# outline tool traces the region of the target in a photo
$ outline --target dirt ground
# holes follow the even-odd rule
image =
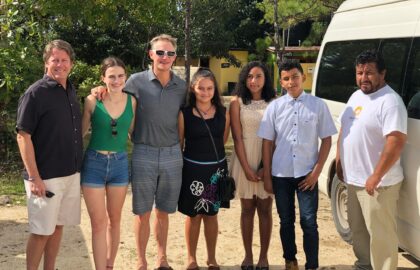
[[[16,270],[25,269],[25,248],[28,232],[26,207],[20,206],[11,206],[9,207],[0,207],[0,269],[5,270],[11,269]],[[355,259],[351,247],[337,235],[331,215],[329,201],[326,196],[321,195],[320,200],[318,218],[320,237],[320,269],[350,269]],[[68,269],[87,270],[94,269],[91,245],[91,236],[90,223],[84,202],[82,202],[82,224],[78,226],[65,228],[62,244],[56,266],[57,269],[64,270]],[[240,264],[244,255],[241,237],[239,220],[240,214],[240,205],[238,200],[233,200],[230,209],[223,209],[219,214],[219,234],[217,248],[217,259],[222,269],[240,269]],[[131,210],[131,193],[129,193],[124,206],[121,233],[121,242],[114,269],[135,269],[136,263],[136,255],[134,234],[132,229],[133,217]],[[185,269],[186,259],[186,247],[184,237],[184,218],[182,214],[176,213],[170,217],[170,226],[168,244],[168,260],[174,270]],[[269,253],[270,269],[277,270],[284,269],[281,244],[279,238],[279,219],[274,206],[273,211],[273,231]],[[414,269],[420,269],[407,254],[399,253],[399,270]],[[300,269],[304,269],[305,258],[302,248],[302,233],[298,222],[296,226],[298,251],[298,260],[300,264]],[[150,270],[154,268],[156,249],[155,239],[152,233],[149,242],[147,253]],[[206,253],[204,237],[201,233],[198,249],[198,262],[202,269],[205,269]],[[255,222],[254,249],[254,260],[258,259],[259,243],[259,238],[257,233],[258,223],[256,218]]]

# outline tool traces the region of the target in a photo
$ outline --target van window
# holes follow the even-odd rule
[[[414,118],[416,119],[420,119],[420,38],[415,38],[411,54],[410,61],[408,65],[407,76],[407,81],[406,85],[407,89],[407,99],[408,103],[407,107],[408,113],[408,117]]]
[[[404,79],[408,54],[412,38],[402,38],[400,39],[382,39],[347,41],[332,42],[325,44],[323,53],[318,71],[318,77],[315,92],[316,95],[322,98],[335,101],[346,103],[353,92],[358,88],[355,81],[355,70],[354,63],[357,56],[363,51],[369,49],[375,49],[379,48],[384,58],[387,72],[385,79],[388,84],[397,92],[401,95],[404,93]]]
[[[380,49],[383,57],[385,61],[386,73],[385,79],[388,85],[401,95],[402,95],[403,91],[404,83],[404,76],[407,63],[407,59],[412,38],[408,38],[406,39],[389,39],[381,41]]]
[[[380,40],[361,40],[357,41],[348,41],[332,42],[325,44],[318,71],[318,75],[315,93],[321,98],[346,103],[351,95],[357,88],[355,81],[355,69],[354,64],[356,56],[361,52],[368,49],[375,49],[379,47]]]

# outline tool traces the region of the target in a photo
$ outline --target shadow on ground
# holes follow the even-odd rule
[[[20,223],[12,220],[0,220],[0,269],[13,269],[17,270],[26,268],[26,257],[25,253],[27,238],[29,233],[27,222]],[[61,246],[56,265],[56,269],[62,270],[73,269],[83,270],[86,269],[94,269],[94,268],[90,260],[88,251],[84,237],[79,226],[69,226],[64,228],[64,233]],[[60,259],[65,256],[66,260]],[[41,261],[40,269],[42,269],[42,263]]]

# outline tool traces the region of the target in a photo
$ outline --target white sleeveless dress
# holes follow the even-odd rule
[[[252,100],[250,104],[244,105],[241,98],[239,98],[240,110],[240,119],[242,127],[242,133],[245,149],[246,156],[249,164],[253,170],[257,170],[262,158],[262,139],[257,136],[257,132],[263,115],[268,103],[263,100],[256,101]],[[232,177],[234,177],[236,184],[236,198],[252,199],[254,195],[261,199],[265,199],[273,196],[264,190],[264,185],[262,181],[256,182],[252,182],[247,179],[239,160],[234,151],[232,155],[229,167],[229,171]]]

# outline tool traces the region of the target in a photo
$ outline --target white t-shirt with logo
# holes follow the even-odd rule
[[[387,85],[372,94],[364,94],[360,89],[353,93],[339,119],[342,131],[340,143],[340,156],[343,169],[345,182],[352,185],[364,187],[367,179],[373,172],[379,160],[385,144],[387,135],[394,131],[398,131],[407,135],[407,111],[401,97],[392,89]],[[403,180],[403,171],[399,158],[382,179],[378,186],[387,186],[396,184]]]

